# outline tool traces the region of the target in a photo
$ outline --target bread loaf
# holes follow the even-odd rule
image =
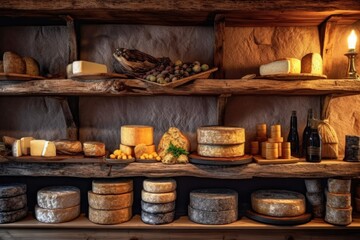
[[[26,68],[26,74],[31,75],[37,76],[40,75],[40,71],[38,62],[34,59],[30,57],[23,57],[23,61],[25,62]]]
[[[158,153],[161,158],[164,158],[171,143],[175,146],[183,149],[187,151],[188,153],[190,150],[190,142],[186,136],[178,129],[174,127],[170,127],[168,131],[164,133],[164,134],[161,139],[158,146]]]
[[[3,56],[4,72],[7,73],[25,74],[26,72],[26,65],[24,61],[20,56],[15,53],[11,52],[4,52]]]

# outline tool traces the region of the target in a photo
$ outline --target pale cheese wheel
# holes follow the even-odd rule
[[[26,184],[18,183],[7,183],[3,184],[0,184],[0,198],[11,197],[12,197],[24,194],[26,193],[27,188]]]
[[[143,210],[141,212],[141,219],[144,223],[149,224],[156,225],[165,224],[173,222],[175,215],[175,211],[173,211],[165,213],[159,213],[155,214],[153,213],[149,213]]]
[[[142,201],[141,202],[141,209],[146,212],[149,213],[157,214],[160,213],[166,213],[171,212],[175,210],[175,200],[174,202],[164,203],[149,203]]]
[[[127,155],[135,156],[134,149],[136,147],[130,146],[128,146],[121,144],[120,143],[119,148],[120,150]]]
[[[96,194],[90,191],[88,191],[88,202],[90,207],[94,209],[107,210],[114,210],[126,208],[131,207],[133,203],[133,192],[130,192],[122,194],[108,194],[104,195]]]
[[[139,144],[137,145],[136,145],[134,149],[135,157],[139,159],[142,155],[146,153],[146,154],[150,154],[155,152],[155,145],[147,145],[143,144]]]
[[[351,189],[351,179],[343,179],[329,178],[328,181],[328,191],[332,193],[349,193]]]
[[[35,207],[35,216],[38,221],[45,223],[58,223],[67,222],[72,220],[76,218],[80,215],[80,205],[75,206],[67,208],[57,209],[50,209],[42,208],[37,205]]]
[[[152,145],[153,143],[153,132],[154,130],[152,126],[138,125],[123,125],[120,130],[121,142],[121,144],[129,146],[135,146],[139,144]]]
[[[238,208],[238,194],[236,191],[229,189],[197,189],[199,190],[194,190],[190,192],[190,201],[189,206],[195,209],[214,212],[217,211],[222,211],[236,209]]]
[[[110,224],[118,224],[129,221],[131,219],[132,215],[132,207],[115,210],[100,210],[89,207],[89,220],[94,223],[99,224],[107,225]]]
[[[197,142],[200,144],[205,144],[210,145],[212,144],[217,145],[221,145],[240,144],[245,143],[245,129],[243,128],[236,127],[214,126],[210,126],[206,127],[201,127],[197,129]]]
[[[12,197],[0,198],[0,211],[3,212],[12,211],[22,209],[27,206],[27,198],[26,194],[21,194],[23,195],[20,195]]]
[[[259,190],[252,193],[251,196],[251,201],[252,207],[255,212],[269,216],[280,217],[288,217],[299,216],[305,213],[306,208],[305,205],[305,198],[302,194],[295,192],[283,190]]]
[[[101,142],[84,142],[83,145],[83,151],[85,156],[96,157],[104,156],[105,154],[105,144]]]
[[[202,224],[217,225],[224,224],[228,224],[236,221],[238,217],[238,209],[234,209],[225,211],[216,211],[218,212],[207,211],[195,209],[190,206],[188,206],[188,215],[190,220],[196,223]]]
[[[331,224],[338,225],[342,225],[342,226],[350,224],[352,221],[352,208],[340,209],[342,208],[333,208],[329,206],[326,206],[326,208],[325,221]]]
[[[143,201],[150,203],[167,203],[172,202],[176,200],[176,191],[164,193],[152,193],[142,190],[141,195]]]
[[[14,157],[18,157],[22,156],[21,145],[21,144],[20,140],[15,140],[15,141],[12,146],[12,154]]]
[[[306,54],[301,60],[301,73],[306,73],[322,75],[323,73],[323,67],[322,58],[320,54],[318,53],[308,53],[310,54]]]
[[[4,212],[0,212],[0,224],[6,223],[10,223],[15,222],[22,219],[27,216],[28,209],[26,206],[25,208],[13,211]]]
[[[351,207],[351,193],[339,194],[328,192],[327,192],[327,204],[329,207],[336,208],[347,208]]]
[[[79,188],[72,186],[50,186],[52,187],[47,187],[40,189],[37,193],[37,201],[40,208],[51,209],[61,209],[68,208],[76,206],[80,204],[80,192]]]
[[[131,192],[133,189],[133,180],[129,179],[120,179],[122,180],[116,179],[104,179],[98,180],[100,179],[96,180],[92,180],[92,192],[96,194],[121,194]]]
[[[172,192],[176,190],[177,185],[175,180],[170,178],[150,178],[152,179],[147,179],[143,181],[143,189],[148,192],[153,193],[161,193]]]
[[[236,157],[243,156],[245,153],[245,145],[243,142],[242,144],[228,145],[214,145],[198,144],[198,146],[197,151],[199,155],[209,157]]]

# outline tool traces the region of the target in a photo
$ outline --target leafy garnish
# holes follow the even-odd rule
[[[170,142],[170,144],[167,150],[167,153],[171,153],[174,157],[178,158],[179,156],[185,154],[183,155],[188,155],[189,153],[184,149],[180,147],[178,147],[172,144],[172,142]]]

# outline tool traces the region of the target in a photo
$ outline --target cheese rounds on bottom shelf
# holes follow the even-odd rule
[[[108,224],[117,224],[129,221],[131,219],[132,215],[132,207],[114,210],[103,210],[95,209],[91,207],[89,207],[89,220],[94,223],[107,225]]]
[[[80,204],[80,189],[76,187],[70,186],[52,186],[50,187],[46,187],[39,190],[37,194],[37,201],[40,208],[53,209],[59,209],[72,207],[76,206]]]
[[[213,157],[235,157],[244,156],[245,152],[245,145],[246,144],[242,143],[241,144],[229,145],[216,145],[198,144],[198,146],[197,151],[200,156]]]
[[[0,224],[6,223],[10,223],[18,221],[22,219],[27,216],[28,208],[26,207],[18,210],[4,212],[0,212]]]
[[[26,194],[21,194],[23,195],[20,195],[12,197],[6,197],[4,198],[0,197],[0,212],[14,211],[15,210],[22,209],[27,206],[27,198]]]
[[[338,225],[347,225],[351,223],[352,221],[352,209],[351,207],[343,209],[341,208],[334,208],[327,206],[326,207],[325,221],[331,224]]]
[[[175,180],[170,178],[151,178],[143,181],[143,189],[148,192],[153,193],[163,193],[175,191],[177,185]]]
[[[93,180],[92,183],[92,189],[93,193],[98,194],[120,194],[127,193],[133,191],[133,180],[127,179],[117,180],[119,179],[104,179],[102,180]]]
[[[90,191],[88,193],[88,200],[89,206],[93,208],[93,209],[106,210],[113,210],[131,207],[133,203],[133,194],[132,192],[121,194],[108,194],[104,195],[96,194]]]
[[[75,206],[67,208],[51,209],[42,208],[37,205],[35,207],[35,215],[37,220],[44,223],[60,223],[70,221],[76,218],[80,215],[80,205]]]
[[[188,215],[190,220],[197,223],[204,224],[218,225],[223,224],[228,224],[236,221],[238,217],[238,211],[237,209],[222,211],[218,211],[214,212],[195,209],[190,206],[188,208]]]
[[[148,213],[156,214],[159,213],[164,213],[173,212],[175,209],[175,201],[167,203],[149,203],[142,201],[141,202],[141,206],[142,210],[147,212]]]
[[[165,203],[172,202],[176,200],[176,191],[174,191],[166,193],[152,193],[142,190],[141,195],[143,201],[150,203]]]
[[[27,215],[27,199],[26,192],[27,188],[25,184],[17,183],[9,183],[5,184],[0,184],[0,223],[9,223],[17,221],[23,218]]]
[[[145,211],[141,211],[141,218],[144,223],[156,225],[163,224],[171,223],[174,220],[175,212],[173,211],[165,213],[149,213]]]

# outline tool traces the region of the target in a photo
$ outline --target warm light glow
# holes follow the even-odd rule
[[[355,50],[357,39],[357,37],[354,30],[353,29],[348,37],[348,46],[349,50]]]

